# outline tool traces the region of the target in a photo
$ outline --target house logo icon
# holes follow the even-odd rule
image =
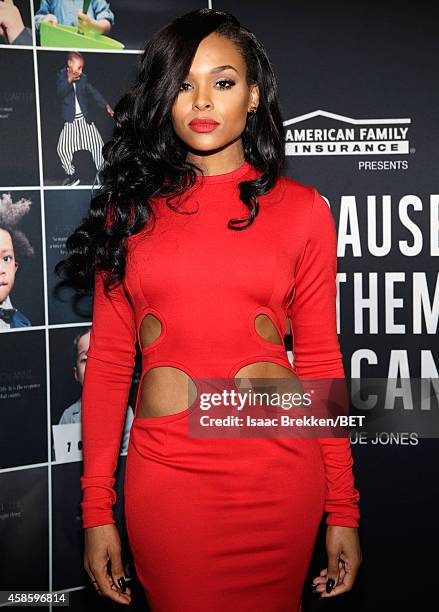
[[[356,119],[322,110],[315,111],[284,121],[285,131],[285,152],[287,156],[328,155],[407,155],[410,151],[408,136],[410,118],[370,119]]]

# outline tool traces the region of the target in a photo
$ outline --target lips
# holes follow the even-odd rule
[[[196,118],[198,119],[194,119],[188,124],[190,125],[205,124],[209,124],[218,125],[218,121],[217,123],[215,120],[208,118]]]
[[[211,119],[193,119],[189,124],[189,126],[192,130],[200,132],[206,132],[214,130],[219,124],[219,123]]]

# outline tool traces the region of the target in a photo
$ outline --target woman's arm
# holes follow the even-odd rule
[[[314,188],[314,196],[309,219],[308,238],[295,277],[295,289],[292,302],[289,306],[287,313],[290,320],[293,339],[294,365],[299,378],[345,378],[342,357],[336,329],[336,283],[337,261],[335,222],[328,204]],[[353,461],[349,438],[332,437],[319,439],[326,473],[326,489],[325,510],[328,514],[325,524],[352,527],[358,527],[360,513],[358,502],[360,498],[358,490],[354,487],[354,478],[352,470]]]
[[[108,296],[104,293],[103,285],[104,273],[100,272],[95,274],[95,283],[93,309],[93,319],[82,393],[82,418],[83,474],[81,478],[83,528],[107,524],[115,524],[112,507],[116,500],[114,473],[116,469],[134,367],[136,336],[134,313],[122,284],[111,290]]]

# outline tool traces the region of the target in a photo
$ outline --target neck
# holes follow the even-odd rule
[[[235,155],[232,157],[229,156],[220,158],[215,156],[211,157],[205,156],[206,157],[198,156],[187,156],[187,161],[196,165],[201,169],[203,176],[210,176],[223,174],[234,171],[242,166],[245,161],[244,154],[242,150],[240,153]],[[200,175],[199,171],[195,170],[198,176]]]

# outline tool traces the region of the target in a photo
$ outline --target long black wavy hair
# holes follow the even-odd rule
[[[256,113],[249,113],[242,139],[245,159],[263,173],[255,179],[239,183],[240,197],[250,213],[247,219],[230,219],[227,226],[232,230],[243,230],[254,222],[259,210],[258,196],[271,190],[281,173],[285,159],[283,126],[276,77],[263,45],[230,13],[204,8],[183,15],[155,33],[146,44],[140,57],[135,82],[114,108],[115,127],[112,138],[105,144],[102,151],[104,162],[97,174],[98,190],[92,198],[88,214],[66,241],[67,256],[56,265],[55,272],[80,294],[88,293],[93,287],[95,271],[105,271],[104,288],[108,290],[123,279],[125,272],[127,238],[141,231],[150,220],[154,221],[154,198],[164,197],[168,206],[180,213],[171,203],[172,199],[179,196],[194,185],[196,178],[195,168],[202,172],[196,165],[186,161],[188,148],[174,132],[171,117],[172,107],[181,85],[190,70],[193,58],[201,41],[213,32],[230,39],[242,54],[247,65],[246,84],[259,83],[259,105]]]

